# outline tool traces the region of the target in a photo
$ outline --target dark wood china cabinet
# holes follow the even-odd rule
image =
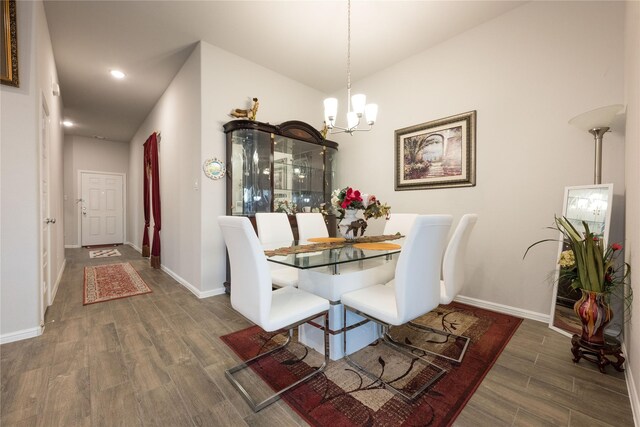
[[[226,136],[226,164],[227,170],[226,193],[226,215],[240,215],[249,217],[255,228],[255,213],[285,211],[292,214],[294,205],[298,212],[314,210],[324,203],[329,204],[334,185],[335,167],[338,144],[323,138],[319,131],[308,124],[300,121],[288,121],[278,125],[248,120],[234,120],[223,125]],[[289,219],[295,236],[297,239],[297,227],[294,215],[290,214]],[[230,284],[230,274],[228,266],[225,287],[228,293]]]

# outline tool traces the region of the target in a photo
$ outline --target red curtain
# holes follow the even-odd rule
[[[160,200],[159,177],[158,146],[156,131],[147,140],[144,145],[144,165],[143,169],[144,173],[143,182],[144,213],[145,225],[143,235],[142,257],[148,257],[150,254],[150,263],[153,268],[160,268],[160,251],[161,209]],[[154,224],[153,237],[150,252],[149,249],[149,229],[151,212],[153,215]],[[150,202],[150,194],[151,196],[151,205]]]

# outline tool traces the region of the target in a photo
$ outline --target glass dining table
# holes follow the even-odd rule
[[[404,239],[395,237],[391,241],[377,242],[350,243],[346,242],[288,242],[273,243],[265,247],[265,254],[270,262],[299,269],[298,288],[330,300],[329,321],[330,334],[329,347],[331,360],[337,360],[344,357],[342,334],[344,328],[343,307],[340,301],[342,294],[373,285],[386,283],[393,279],[395,272],[395,267]],[[349,336],[347,352],[350,354],[375,341],[380,335],[379,327],[354,313],[347,312],[347,325]],[[322,330],[323,321],[319,318],[299,327],[299,341],[323,354],[324,340]]]
[[[272,243],[264,248],[269,261],[283,265],[304,270],[322,267],[330,267],[332,274],[339,274],[341,265],[361,262],[378,258],[392,259],[393,255],[400,253],[404,239],[397,239],[392,242],[376,242],[352,243],[337,241],[322,243],[299,241]],[[280,248],[282,252],[271,255],[274,250],[268,248]],[[292,252],[285,255],[280,254],[284,252]]]

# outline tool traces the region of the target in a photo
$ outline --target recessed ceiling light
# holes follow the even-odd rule
[[[64,120],[62,124],[66,127],[71,127],[75,124],[72,121],[68,120]]]
[[[118,70],[110,70],[110,74],[113,75],[111,76],[117,79],[122,79],[126,76],[125,75],[122,71]]]

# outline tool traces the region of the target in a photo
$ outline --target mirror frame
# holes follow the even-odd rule
[[[569,186],[565,187],[564,194],[562,215],[566,217],[567,211],[567,207],[569,192],[572,190],[597,189],[606,189],[608,194],[607,202],[608,206],[604,221],[604,228],[603,239],[605,247],[608,243],[610,229],[611,215],[613,204],[613,184],[591,184],[593,185]],[[556,306],[559,281],[560,265],[556,264],[554,277],[554,281],[552,305],[549,321],[549,328],[567,336],[571,337],[573,333],[563,329],[554,325],[556,310]],[[558,246],[558,255],[556,259],[559,259],[564,245],[563,235],[559,231]]]

